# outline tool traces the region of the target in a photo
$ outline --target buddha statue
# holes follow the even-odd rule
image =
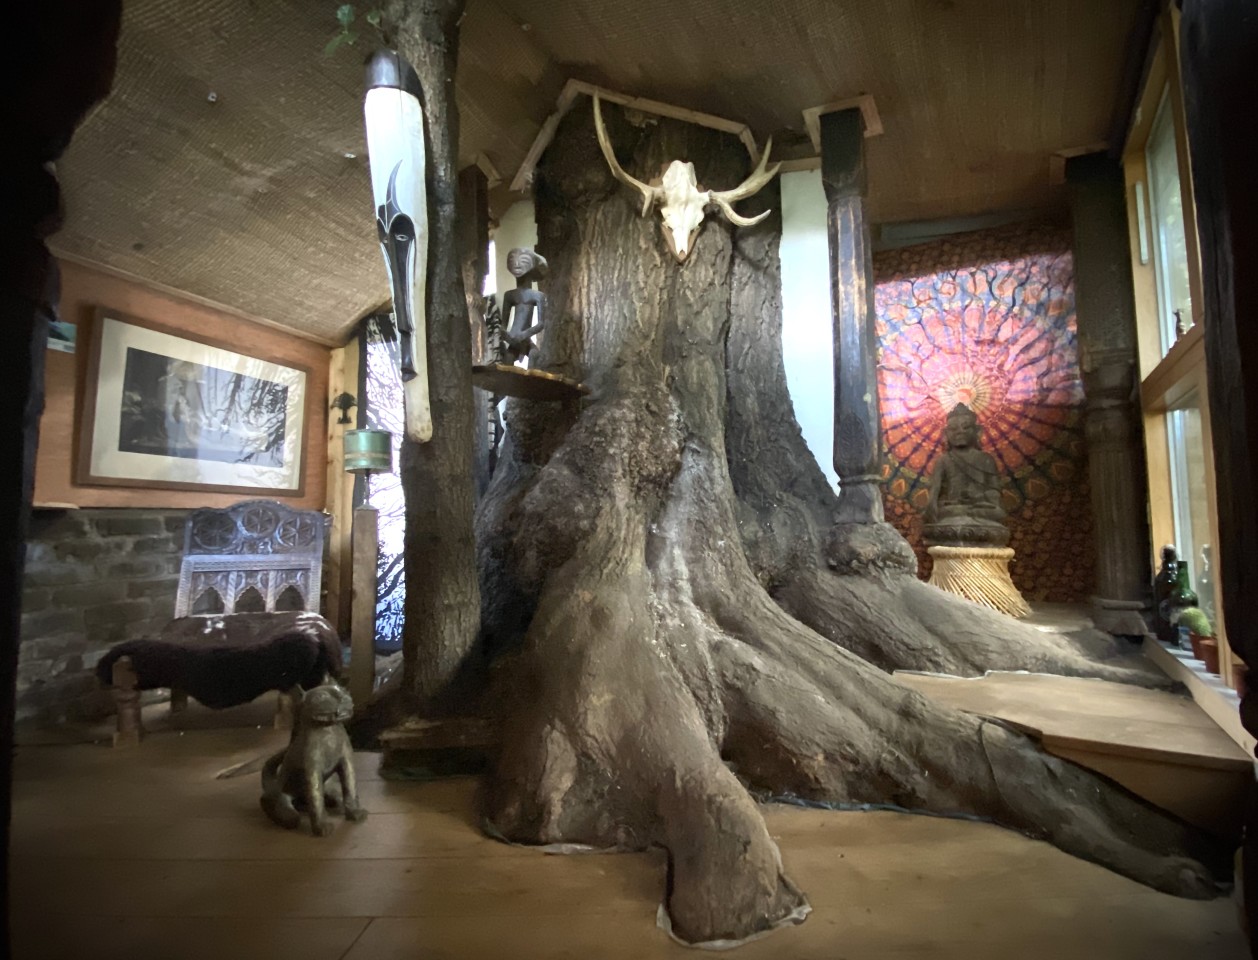
[[[966,404],[960,403],[948,414],[945,431],[948,449],[936,462],[930,484],[930,499],[926,509],[924,533],[928,544],[962,544],[1002,546],[1008,542],[1009,532],[1003,523],[1006,515],[999,501],[1003,479],[992,456],[979,447],[980,432],[977,416]]]

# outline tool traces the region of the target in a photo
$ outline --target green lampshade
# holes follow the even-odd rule
[[[344,468],[346,472],[361,473],[383,473],[392,471],[392,441],[391,432],[382,430],[363,429],[344,432]]]

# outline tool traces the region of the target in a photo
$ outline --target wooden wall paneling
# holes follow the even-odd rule
[[[1139,341],[1139,366],[1141,379],[1145,378],[1156,368],[1162,357],[1159,323],[1154,245],[1155,233],[1150,201],[1149,183],[1144,150],[1156,113],[1161,93],[1166,84],[1167,61],[1164,46],[1155,37],[1144,87],[1136,105],[1134,117],[1124,150],[1123,162],[1126,184],[1134,294]],[[1140,253],[1142,246],[1147,253],[1147,262],[1142,263]]]
[[[1162,358],[1160,335],[1158,327],[1158,304],[1153,249],[1153,235],[1147,173],[1143,149],[1129,153],[1124,162],[1131,256],[1133,289],[1138,335],[1138,363],[1140,379],[1146,378],[1155,370]],[[1148,253],[1147,262],[1141,263],[1141,243]]]
[[[1205,477],[1210,544],[1214,545],[1212,575],[1214,616],[1213,623],[1219,644],[1219,658],[1221,675],[1225,683],[1233,687],[1233,666],[1237,658],[1226,641],[1226,627],[1220,586],[1221,580],[1218,510],[1216,490],[1217,481],[1212,422],[1209,409],[1207,375],[1205,365],[1203,342],[1200,360],[1192,379],[1200,400],[1201,429],[1204,452]]]
[[[47,357],[48,392],[41,424],[41,441],[37,457],[34,504],[92,507],[191,508],[202,506],[226,506],[252,495],[247,491],[219,493],[152,488],[80,485],[74,482],[75,448],[83,420],[84,391],[94,307],[103,306],[157,322],[176,331],[209,336],[235,345],[242,352],[308,369],[303,468],[305,483],[303,496],[280,498],[293,507],[323,510],[326,498],[327,465],[324,450],[327,434],[329,347],[259,324],[75,263],[63,262],[62,267],[61,317],[78,325],[75,354],[50,352]]]
[[[1149,509],[1151,558],[1152,570],[1157,571],[1160,566],[1162,546],[1175,542],[1169,444],[1166,415],[1163,410],[1146,410],[1144,416],[1144,434],[1149,486]]]
[[[350,632],[350,604],[352,571],[351,544],[354,477],[344,471],[343,434],[356,426],[355,409],[348,424],[338,424],[339,411],[330,411],[328,417],[327,442],[327,501],[325,509],[332,517],[328,541],[327,616],[342,637],[348,637]],[[329,399],[347,391],[361,402],[358,387],[359,339],[355,336],[345,346],[332,351],[329,366]]]
[[[1180,171],[1181,198],[1184,221],[1193,324],[1201,324],[1203,315],[1203,288],[1195,200],[1191,172],[1191,159],[1187,136],[1178,46],[1178,11],[1169,3],[1160,16],[1160,27],[1164,41],[1162,45],[1166,53],[1168,91],[1174,126],[1178,167]]]

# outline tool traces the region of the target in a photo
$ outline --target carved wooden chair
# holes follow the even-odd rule
[[[243,501],[226,508],[201,508],[190,513],[185,530],[185,544],[173,620],[162,631],[161,640],[187,637],[186,619],[212,617],[229,625],[233,614],[291,613],[301,611],[319,612],[324,541],[330,517],[318,511],[293,509],[277,501],[260,499]],[[113,686],[119,712],[117,741],[133,741],[139,738],[139,696],[135,689],[135,673],[129,658],[125,657],[114,663]],[[187,692],[171,689],[171,713],[187,708]],[[281,694],[277,725],[287,725],[288,698]]]
[[[324,539],[330,517],[316,511],[294,509],[276,501],[251,499],[223,509],[201,508],[189,515],[174,617],[192,615],[319,610]]]

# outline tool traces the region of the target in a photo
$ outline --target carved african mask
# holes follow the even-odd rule
[[[594,111],[596,131],[600,146],[615,178],[638,191],[643,197],[642,215],[646,216],[655,205],[659,205],[664,235],[670,249],[679,262],[684,262],[692,248],[704,218],[707,205],[716,205],[728,220],[738,226],[754,225],[768,216],[768,210],[750,219],[733,211],[733,202],[752,196],[765,186],[778,171],[780,163],[766,170],[772,143],[770,138],[753,173],[740,185],[728,191],[710,191],[700,189],[693,163],[674,159],[665,169],[657,182],[643,183],[626,172],[617,161],[602,120],[600,97],[594,94]]]

